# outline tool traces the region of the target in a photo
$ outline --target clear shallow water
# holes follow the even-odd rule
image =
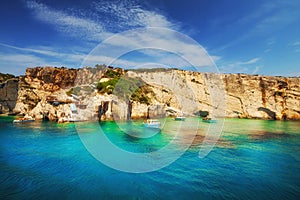
[[[196,137],[193,144],[185,154],[169,166],[154,172],[138,174],[125,173],[110,168],[97,161],[85,148],[78,135],[74,124],[58,124],[50,122],[37,122],[25,124],[12,124],[12,117],[0,117],[0,199],[31,199],[35,198],[54,199],[190,199],[298,199],[300,195],[300,122],[289,122],[254,120],[230,119],[226,120],[223,133],[217,144],[209,155],[202,159],[198,158],[199,147],[203,139],[202,133],[207,129],[208,124],[200,122],[199,136]],[[158,134],[154,137],[147,140],[127,136],[120,132],[114,123],[107,122],[101,124],[108,138],[122,148],[136,152],[145,152],[159,149],[171,140],[172,135],[168,133]],[[92,122],[86,126],[93,126]]]

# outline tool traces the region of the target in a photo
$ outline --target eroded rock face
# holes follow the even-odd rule
[[[132,77],[141,78],[151,92],[144,95],[151,100],[151,106],[144,103],[118,100],[111,94],[98,94],[92,86],[87,92],[81,94],[80,105],[78,105],[78,115],[85,119],[98,119],[99,116],[102,120],[137,118],[144,118],[148,115],[171,115],[175,116],[180,114],[189,115],[195,115],[206,112],[212,113],[213,111],[217,115],[224,113],[228,117],[275,119],[281,120],[288,119],[300,119],[300,78],[271,77],[240,74],[226,74],[218,75],[179,70],[161,70],[155,71],[152,70],[148,71],[132,71],[126,72]],[[74,115],[70,107],[70,102],[63,103],[59,105],[53,105],[47,101],[47,97],[54,96],[65,101],[71,98],[66,94],[73,86],[88,85],[92,85],[96,82],[100,82],[101,78],[111,80],[111,75],[118,74],[125,74],[124,70],[119,69],[108,73],[107,68],[100,68],[96,70],[92,68],[75,69],[44,67],[28,68],[25,76],[10,79],[0,85],[0,113],[15,113],[28,114],[40,119],[47,118],[51,120],[57,120],[62,117]]]
[[[240,74],[231,74],[229,75],[223,75],[222,74],[226,90],[226,99],[228,116],[232,117],[251,118],[278,119],[300,119],[300,78],[271,77],[261,76],[255,76]]]
[[[72,87],[77,76],[77,69],[69,69],[62,67],[63,68],[43,67],[37,67],[33,68],[27,68],[26,71],[25,81],[33,88],[51,92],[70,87]]]
[[[219,106],[216,113],[222,115],[223,113],[228,117],[251,118],[274,119],[282,120],[287,119],[300,119],[300,78],[273,77],[265,76],[257,76],[242,74],[224,74],[220,75],[199,73],[195,72],[178,70],[170,70],[161,72],[149,72],[137,73],[137,76],[140,77],[153,88],[157,101],[169,107],[184,110],[190,113],[205,111],[213,112],[214,107]],[[191,100],[190,91],[192,91],[193,100]]]
[[[18,78],[12,78],[0,84],[0,114],[5,113],[12,113],[17,101],[18,95]]]

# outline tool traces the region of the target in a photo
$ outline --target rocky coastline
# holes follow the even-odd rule
[[[45,119],[58,122],[88,120],[118,120],[137,119],[150,117],[173,116],[183,115],[188,116],[197,116],[212,113],[216,115],[233,118],[250,118],[284,120],[300,120],[300,77],[277,77],[241,74],[212,74],[172,69],[126,70],[119,68],[108,67],[104,65],[98,65],[93,68],[88,67],[80,69],[75,69],[51,67],[40,67],[28,68],[25,75],[16,77],[12,75],[0,74],[0,114],[17,115],[27,115],[39,120]],[[223,110],[220,114],[217,110]]]

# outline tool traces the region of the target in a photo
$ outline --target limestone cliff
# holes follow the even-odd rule
[[[15,107],[18,96],[18,78],[12,78],[8,80],[3,81],[5,82],[0,83],[0,114],[5,113],[12,113]]]
[[[3,80],[0,84],[0,112],[8,114],[28,114],[40,119],[47,118],[51,120],[58,120],[71,117],[83,120],[99,119],[104,120],[115,119],[142,118],[160,116],[180,115],[193,116],[203,113],[212,113],[216,116],[224,115],[228,117],[272,119],[282,120],[287,119],[300,119],[300,78],[273,77],[238,74],[209,74],[172,69],[168,70],[157,69],[145,70],[132,70],[128,71],[118,68],[106,67],[102,65],[95,68],[74,69],[45,67],[27,68],[25,76],[13,77]],[[135,80],[140,80],[140,85],[132,87],[137,82],[122,82],[125,76]],[[127,90],[128,94],[122,93],[122,90]],[[129,87],[124,87],[127,83]]]
[[[223,75],[223,78],[226,90],[226,96],[228,116],[232,117],[253,118],[284,119],[300,119],[300,78],[273,77],[259,76],[253,76],[241,74],[231,74],[229,75]]]

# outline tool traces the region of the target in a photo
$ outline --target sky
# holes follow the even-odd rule
[[[222,73],[240,73],[285,76],[300,76],[300,1],[296,0],[283,1],[273,0],[255,0],[251,1],[229,0],[190,0],[186,1],[178,0],[108,0],[96,1],[88,0],[84,1],[78,0],[2,0],[0,4],[0,72],[18,75],[25,74],[25,68],[39,66],[52,66],[74,68],[98,64],[111,64],[117,67],[129,68],[143,66],[165,66],[189,69],[189,65],[196,65],[205,71],[212,66]]]

